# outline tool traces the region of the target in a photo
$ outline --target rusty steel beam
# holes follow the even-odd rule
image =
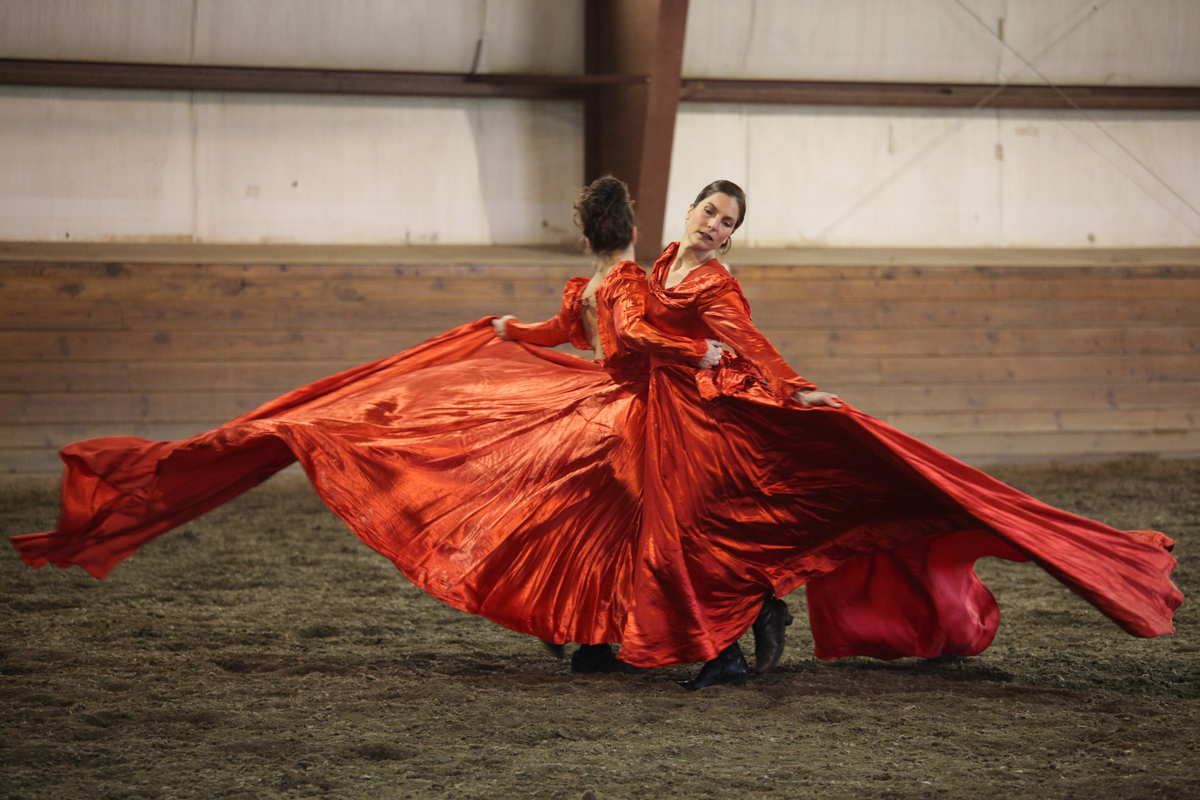
[[[651,80],[649,73],[598,72],[580,75],[480,74],[95,62],[27,59],[0,59],[0,85],[25,85],[193,91],[314,93],[464,97],[585,98],[606,88],[644,86]],[[976,107],[1044,109],[1078,108],[1116,110],[1200,111],[1200,86],[997,85],[993,84],[868,82],[681,78],[679,100],[685,102],[768,104],[932,107]],[[670,50],[660,55],[670,60]]]
[[[762,104],[883,106],[965,108],[1067,109],[1071,108],[1117,110],[1200,110],[1200,87],[1138,86],[1070,86],[933,83],[847,82],[783,80],[747,80],[688,78],[682,81],[681,101],[688,102]]]
[[[679,101],[687,0],[587,0],[585,7],[585,68],[589,74],[642,74],[649,78],[644,84],[620,84],[595,87],[585,98],[585,181],[610,172],[627,182],[637,203],[639,231],[638,258],[645,263],[659,255],[677,108]]]
[[[262,92],[494,98],[579,99],[597,87],[645,84],[647,76],[634,74],[551,75],[446,73],[251,67],[0,59],[0,84],[181,91]]]

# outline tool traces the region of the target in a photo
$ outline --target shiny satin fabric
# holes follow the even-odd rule
[[[644,319],[657,336],[710,336],[729,343],[739,352],[711,373],[682,366],[651,339],[640,345],[653,355],[648,398],[642,529],[644,565],[636,571],[635,603],[674,611],[630,626],[621,653],[637,664],[642,654],[670,648],[688,660],[711,659],[753,621],[765,591],[781,596],[806,583],[816,654],[823,658],[858,655],[882,658],[977,654],[993,640],[1000,617],[995,600],[973,571],[974,561],[986,555],[1037,563],[1132,634],[1149,637],[1173,631],[1172,617],[1183,598],[1171,581],[1173,541],[1156,531],[1122,531],[1048,506],[853,408],[802,408],[789,397],[794,389],[814,386],[791,370],[752,322],[737,280],[716,261],[707,262],[670,290],[662,286],[677,246],[671,245],[658,260],[650,277]]]
[[[646,667],[710,659],[747,629],[767,593],[781,595],[806,583],[818,657],[974,654],[990,644],[999,618],[994,600],[972,570],[982,555],[1034,560],[1132,633],[1145,636],[1168,632],[1180,596],[1170,581],[1170,540],[1158,533],[1126,533],[1050,508],[853,409],[801,408],[789,399],[792,389],[813,385],[791,371],[753,324],[737,281],[712,262],[669,291],[660,287],[670,249],[649,282],[633,263],[616,267],[597,291],[598,332],[607,358],[602,366],[540,346],[586,342],[579,316],[584,278],[568,282],[559,314],[542,324],[507,323],[508,343],[491,336],[490,318],[457,328],[409,350],[303,387],[213,430],[179,442],[152,442],[126,437],[85,441],[65,447],[62,512],[57,531],[13,538],[23,558],[33,566],[78,564],[100,578],[148,540],[249,489],[297,458],[322,498],[364,542],[392,560],[413,583],[452,606],[553,642],[620,642],[622,659]],[[716,370],[695,370],[707,337],[723,339],[739,350]]]
[[[127,437],[92,440],[66,446],[61,518],[56,531],[13,538],[27,564],[79,565],[100,578],[146,541],[239,494],[298,458],[322,499],[367,544],[393,561],[414,583],[450,605],[547,640],[592,642],[619,641],[632,548],[639,520],[641,441],[616,432],[643,429],[644,386],[628,387],[597,366],[578,357],[494,338],[489,318],[456,329],[404,353],[303,387],[219,428],[179,442],[153,442]]]

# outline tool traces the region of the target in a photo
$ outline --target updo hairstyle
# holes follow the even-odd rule
[[[576,223],[579,227],[592,252],[598,255],[623,250],[632,242],[634,227],[634,214],[627,184],[609,174],[597,179],[582,189],[574,206]]]

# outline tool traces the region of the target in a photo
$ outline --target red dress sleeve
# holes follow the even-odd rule
[[[509,339],[541,346],[552,347],[568,342],[581,349],[592,349],[582,328],[579,305],[580,297],[588,282],[587,278],[578,277],[569,279],[564,289],[561,309],[555,316],[542,322],[534,323],[523,323],[516,319],[508,319],[505,326],[505,334]]]
[[[622,346],[651,355],[680,360],[691,366],[696,366],[706,354],[708,347],[706,340],[665,334],[645,321],[647,292],[646,277],[641,268],[632,262],[625,262],[616,268],[619,272],[617,278],[613,283],[609,299],[614,327]]]
[[[761,372],[773,394],[783,399],[790,398],[795,391],[817,389],[816,385],[795,373],[767,338],[753,325],[748,305],[735,278],[728,276],[727,280],[716,283],[700,295],[700,317],[718,340],[731,346],[739,356],[749,361]]]

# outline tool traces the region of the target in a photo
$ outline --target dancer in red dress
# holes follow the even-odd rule
[[[128,436],[74,442],[60,451],[65,465],[59,523],[55,531],[12,537],[21,557],[32,566],[77,564],[100,578],[149,540],[240,494],[298,459],[323,500],[363,541],[393,561],[417,586],[453,606],[548,641],[597,644],[622,641],[636,556],[642,473],[646,358],[627,353],[616,336],[612,313],[631,276],[644,297],[644,271],[622,258],[633,237],[632,213],[623,183],[611,180],[621,197],[609,197],[589,214],[624,217],[624,238],[597,255],[602,280],[572,279],[565,287],[562,311],[548,323],[528,327],[530,341],[554,345],[568,340],[585,349],[602,342],[604,361],[593,362],[538,346],[497,339],[491,317],[461,326],[406,351],[299,388],[217,428],[182,441],[154,442]],[[582,302],[585,287],[591,290],[592,323],[585,325]]]
[[[746,669],[735,640],[758,612],[763,593],[781,597],[805,583],[817,657],[975,655],[991,643],[1000,617],[994,598],[973,572],[974,560],[987,555],[1037,563],[1132,634],[1151,637],[1172,631],[1172,614],[1183,598],[1170,580],[1172,540],[1154,531],[1122,531],[1048,506],[863,413],[795,374],[753,324],[738,282],[715,256],[745,217],[746,198],[737,185],[720,180],[702,190],[688,211],[683,241],[669,246],[653,267],[644,317],[653,330],[677,337],[719,339],[737,352],[709,373],[654,353],[649,387],[642,528],[654,531],[657,555],[641,565],[637,602],[676,607],[670,629],[637,627],[627,632],[623,652],[651,652],[671,641],[682,659],[711,659],[695,680],[702,685],[740,678]],[[681,632],[691,647],[678,645]]]
[[[551,642],[620,643],[623,662],[648,667],[709,660],[692,687],[741,679],[747,671],[734,642],[763,611],[776,639],[783,614],[776,598],[806,583],[819,657],[973,654],[989,644],[997,623],[996,605],[970,567],[981,554],[1034,560],[1131,632],[1147,636],[1168,632],[1180,596],[1170,581],[1169,539],[1155,532],[1122,532],[1048,507],[863,414],[796,376],[752,324],[737,282],[711,255],[741,222],[745,200],[729,189],[703,193],[689,214],[686,240],[661,257],[650,280],[620,250],[598,245],[597,277],[568,281],[560,314],[541,325],[501,324],[513,342],[495,338],[492,317],[457,328],[404,352],[302,387],[214,430],[175,443],[121,437],[84,441],[65,447],[62,510],[57,531],[13,538],[27,564],[79,565],[101,578],[146,541],[236,496],[298,458],[323,500],[363,541],[392,560],[416,585],[453,606]],[[598,363],[543,348],[563,341],[598,348]],[[711,339],[732,345],[713,370],[697,367],[719,351]]]

